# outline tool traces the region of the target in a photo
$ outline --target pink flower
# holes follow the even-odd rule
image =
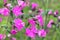
[[[55,22],[51,19],[49,22],[49,24],[53,24],[51,23]]]
[[[38,20],[38,22],[41,27],[44,26],[44,21],[42,16],[41,15],[37,15],[36,17]]]
[[[25,2],[21,5],[21,7],[22,9],[26,7],[27,6]]]
[[[31,28],[26,28],[26,34],[28,37],[35,38],[35,36],[38,31],[36,27],[34,26],[29,27]]]
[[[17,32],[16,30],[12,29],[11,32],[11,34],[15,35]]]
[[[60,16],[58,16],[59,21],[60,20]]]
[[[11,40],[15,40],[17,39],[13,37]]]
[[[22,15],[21,8],[17,5],[15,6],[14,6],[12,10],[14,15],[17,16]]]
[[[1,14],[4,16],[8,16],[10,12],[10,10],[6,8],[2,8],[1,10]]]
[[[26,34],[28,37],[35,38],[35,33],[34,33],[28,28],[26,28]]]
[[[0,22],[2,22],[2,18],[0,18]]]
[[[36,3],[32,3],[32,10],[37,8],[38,6],[38,4]]]
[[[53,23],[55,22],[51,19],[47,25],[48,28],[51,28],[52,27],[52,23]]]
[[[22,10],[25,6],[26,8],[26,2],[25,2],[21,0],[16,0],[18,1],[18,5],[21,6]]]
[[[17,18],[18,19],[14,19],[14,21],[15,25],[19,32],[25,25],[25,24],[21,19]]]
[[[25,1],[17,0],[19,6],[23,4],[24,2]]]
[[[3,34],[3,39],[7,38],[6,37],[6,34]]]
[[[48,23],[47,26],[49,28],[53,27],[52,26],[52,25]]]
[[[46,31],[43,29],[42,29],[38,31],[38,36],[41,37],[46,37]]]
[[[54,16],[57,16],[59,12],[58,11],[57,9],[54,13]]]
[[[0,40],[3,40],[3,34],[0,34]]]
[[[48,14],[51,15],[52,15],[52,10],[49,10]]]
[[[11,7],[12,7],[11,3],[8,3],[6,6],[10,8]]]
[[[32,32],[37,33],[38,31],[36,27],[37,26],[31,26],[30,29]]]
[[[8,3],[7,2],[7,0],[3,0],[4,4]]]
[[[38,11],[39,15],[43,15],[41,14],[45,11],[43,9],[39,9]]]
[[[31,24],[32,26],[36,26],[36,24],[34,20],[33,19],[29,19],[28,21],[30,25]]]

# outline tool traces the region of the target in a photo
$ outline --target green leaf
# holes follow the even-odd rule
[[[31,40],[30,36],[29,38],[28,36],[27,40]]]
[[[1,26],[6,25],[7,25],[7,24],[6,20],[3,20],[1,24]]]
[[[27,14],[29,10],[29,7],[28,6],[24,8],[23,11],[26,15]]]
[[[0,8],[4,7],[3,6],[3,0],[0,0]]]
[[[24,14],[24,18],[30,17],[29,16],[28,11],[29,13],[29,7],[25,7],[23,10]]]

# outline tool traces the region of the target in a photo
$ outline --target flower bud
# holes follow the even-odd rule
[[[52,10],[49,10],[48,15],[52,15]]]
[[[54,17],[57,17],[59,12],[58,11],[57,9],[54,13]]]
[[[34,3],[32,3],[32,11],[36,11],[35,10],[38,6],[38,4]]]
[[[60,23],[60,16],[58,16],[58,20]]]

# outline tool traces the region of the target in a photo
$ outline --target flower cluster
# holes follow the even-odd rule
[[[4,16],[2,17],[0,17],[0,24],[2,21],[3,19],[4,21],[3,17],[7,17],[11,19],[11,20],[8,21],[8,18],[7,20],[8,22],[6,26],[8,26],[7,29],[4,24],[2,28],[4,27],[9,34],[7,37],[7,35],[3,35],[7,33],[1,34],[0,35],[0,40],[5,40],[6,37],[10,38],[10,40],[18,40],[13,36],[15,35],[22,31],[23,29],[26,30],[22,33],[28,37],[30,37],[31,39],[35,38],[34,39],[38,36],[39,37],[45,38],[47,35],[49,31],[49,28],[52,28],[53,25],[57,26],[55,25],[57,25],[56,21],[55,23],[53,19],[49,19],[48,21],[47,15],[48,17],[51,16],[58,18],[58,22],[60,22],[60,16],[57,14],[59,14],[58,10],[54,11],[54,12],[51,10],[48,11],[46,15],[45,12],[43,9],[39,8],[39,5],[36,3],[32,2],[32,4],[28,6],[27,6],[27,2],[22,0],[17,0],[17,2],[15,5],[12,5],[10,2],[9,4],[7,0],[4,0],[4,4],[3,8],[0,8],[0,15]],[[23,9],[25,8],[28,7],[30,9],[28,10],[27,8],[27,11],[32,10],[31,11],[31,13],[30,15],[29,13],[29,12],[25,12],[26,10]],[[9,28],[8,23],[9,25],[10,23],[10,30],[8,30]],[[26,14],[24,13],[28,13],[29,15],[28,16],[27,15],[27,14],[25,15]],[[44,13],[46,16],[43,16]],[[33,16],[33,17],[30,16],[34,15]],[[27,16],[27,17],[26,17],[25,17],[26,15]],[[13,0],[11,0],[11,1],[12,1]],[[22,17],[23,17],[23,18],[22,19]],[[25,21],[26,21],[26,22],[25,23]],[[28,24],[27,25],[27,23],[28,23]],[[58,25],[59,25],[59,24],[58,23]],[[48,31],[48,32],[47,33],[47,31]],[[16,1],[16,0],[15,0],[15,1]]]

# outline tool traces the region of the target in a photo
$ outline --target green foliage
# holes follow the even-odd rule
[[[3,0],[0,0],[0,8],[4,7],[3,6]]]

